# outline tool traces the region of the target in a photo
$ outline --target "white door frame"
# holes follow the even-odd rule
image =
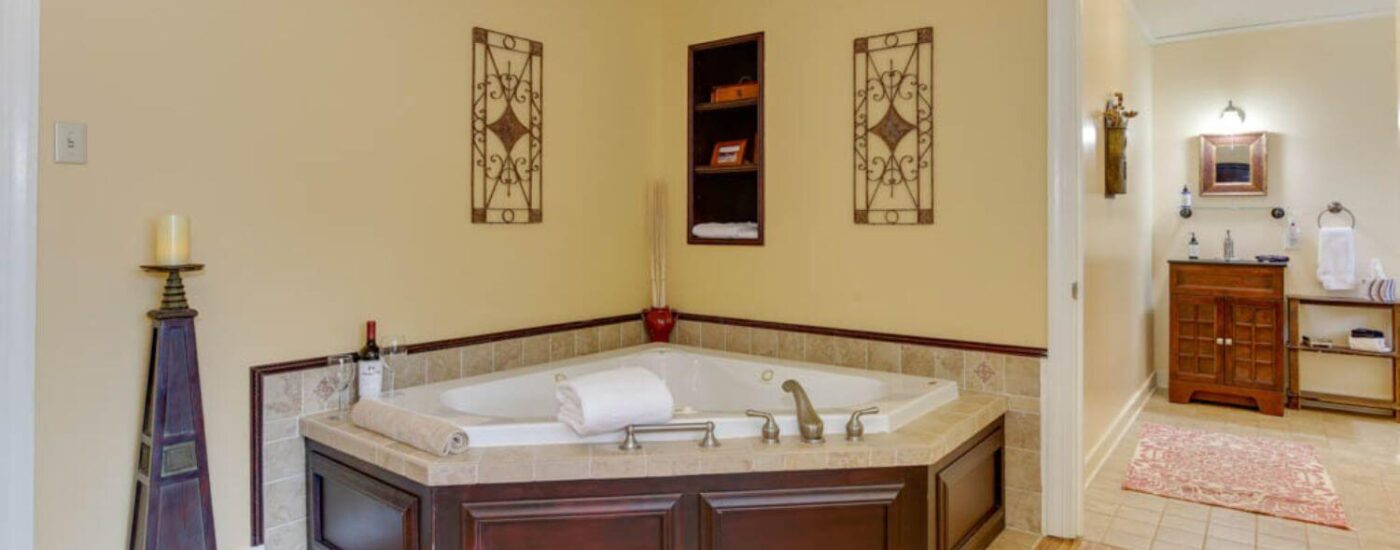
[[[0,0],[0,351],[0,440],[0,548],[28,549],[34,547],[35,323],[39,56],[39,0]]]
[[[1043,533],[1062,538],[1075,538],[1080,535],[1083,495],[1083,308],[1079,296],[1083,270],[1081,128],[1080,97],[1081,59],[1080,55],[1082,0],[1047,0],[1048,190],[1048,357],[1043,375],[1042,430]]]

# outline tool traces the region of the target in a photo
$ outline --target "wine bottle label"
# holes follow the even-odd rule
[[[382,384],[384,365],[383,360],[368,360],[359,362],[359,395],[362,397],[371,397],[380,395],[382,391]]]

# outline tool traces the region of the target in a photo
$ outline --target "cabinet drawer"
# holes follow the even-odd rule
[[[1171,268],[1171,292],[1175,294],[1206,296],[1254,298],[1275,298],[1282,299],[1284,290],[1283,270],[1279,268],[1251,265],[1247,264],[1235,266],[1200,264],[1173,264]]]

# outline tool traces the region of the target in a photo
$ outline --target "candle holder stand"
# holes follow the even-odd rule
[[[169,266],[141,266],[144,271],[167,274],[160,308],[147,313],[154,325],[140,440],[129,549],[170,549],[216,549],[194,324],[197,312],[189,307],[180,273],[202,270],[203,264]]]

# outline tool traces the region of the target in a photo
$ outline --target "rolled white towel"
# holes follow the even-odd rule
[[[356,425],[427,452],[440,456],[464,453],[468,447],[468,435],[463,429],[445,420],[398,408],[375,399],[365,398],[356,403],[351,412],[351,421]]]
[[[586,436],[619,430],[631,424],[658,423],[668,422],[672,417],[673,397],[663,380],[649,370],[636,367],[624,367],[563,380],[556,387],[556,398],[559,404],[558,419],[579,434]]]
[[[692,229],[692,233],[695,237],[718,239],[758,239],[758,224],[754,222],[741,222],[739,223],[703,223],[695,225]]]

